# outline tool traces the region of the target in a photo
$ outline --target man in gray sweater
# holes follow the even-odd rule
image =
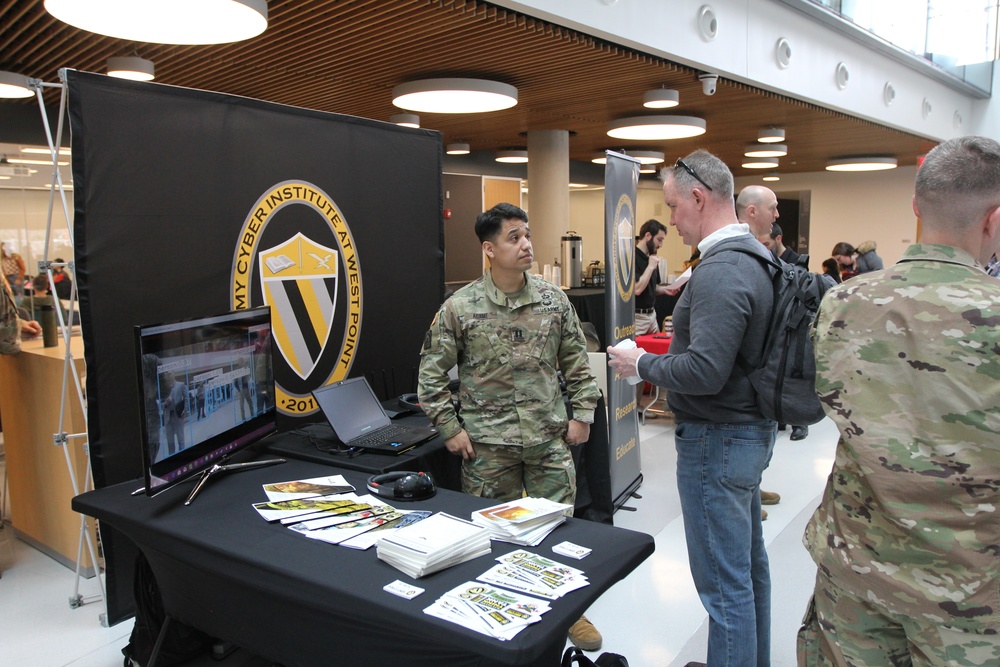
[[[671,211],[670,222],[688,245],[697,245],[702,257],[673,313],[674,336],[668,355],[647,354],[641,348],[629,350],[608,349],[610,367],[625,377],[637,375],[669,390],[669,404],[676,417],[677,476],[691,570],[700,597],[709,614],[708,664],[713,667],[768,665],[770,657],[770,581],[761,523],[760,480],[769,462],[776,435],[776,423],[763,417],[756,406],[754,389],[736,361],[740,354],[754,367],[760,361],[773,301],[771,276],[758,260],[734,249],[740,247],[766,258],[768,251],[736,217],[733,199],[733,176],[724,163],[713,155],[699,149],[662,171],[664,199]]]

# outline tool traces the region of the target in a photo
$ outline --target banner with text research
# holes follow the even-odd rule
[[[133,327],[269,305],[280,339],[273,352],[279,432],[322,419],[310,391],[341,379],[365,375],[381,399],[416,390],[416,373],[423,336],[443,298],[443,226],[441,210],[441,136],[436,132],[216,93],[68,71],[69,114],[72,131],[75,254],[87,372],[88,421],[94,481],[97,488],[141,477],[139,392],[134,357]],[[132,605],[131,559],[116,559],[115,540],[102,533],[108,564],[108,609],[110,622],[120,621],[120,604]]]
[[[608,345],[614,346],[622,340],[635,338],[634,309],[634,267],[636,236],[638,225],[635,218],[639,165],[638,160],[608,150],[605,177],[605,245],[607,330],[605,334]],[[608,368],[608,398],[609,450],[612,497],[616,510],[642,482],[638,427],[637,392],[635,386],[620,378]]]

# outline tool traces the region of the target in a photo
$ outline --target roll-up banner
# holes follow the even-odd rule
[[[310,390],[347,377],[366,375],[381,398],[414,391],[422,338],[442,300],[444,288],[440,133],[370,120],[280,105],[234,96],[71,71],[67,73],[73,157],[75,255],[87,371],[89,445],[95,485],[99,487],[141,477],[139,401],[133,347],[133,327],[270,304],[278,343],[273,358],[280,431],[321,418]],[[133,555],[120,552],[113,531],[101,531],[108,575],[108,620],[115,624],[131,612]]]
[[[635,219],[639,161],[616,152],[608,151],[605,175],[605,261],[607,286],[605,291],[607,320],[606,340],[612,347],[624,339],[635,339],[634,306],[634,265],[637,224]],[[619,508],[642,482],[638,427],[636,388],[608,368],[608,394],[609,453],[612,496],[615,508]]]

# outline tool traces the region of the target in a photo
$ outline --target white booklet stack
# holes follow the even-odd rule
[[[426,614],[452,622],[477,632],[504,640],[509,640],[526,627],[541,620],[541,615],[550,609],[549,603],[524,595],[475,582],[468,582],[445,593],[430,606],[423,610]]]
[[[552,530],[565,521],[567,513],[572,511],[573,505],[563,504],[542,498],[527,497],[485,509],[472,513],[472,521],[476,524],[488,528],[492,539],[524,546],[537,546]]]
[[[491,549],[489,531],[470,522],[444,513],[438,513],[412,525],[400,529],[378,541],[376,549],[378,558],[386,562],[412,577],[417,578],[489,553]]]

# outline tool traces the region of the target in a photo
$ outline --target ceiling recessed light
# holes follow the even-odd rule
[[[779,166],[779,160],[776,158],[745,158],[742,163],[742,167],[750,169],[758,169],[775,168]]]
[[[528,150],[507,150],[505,151],[498,151],[495,158],[495,161],[503,163],[519,164],[528,163]]]
[[[10,164],[36,165],[49,166],[53,166],[53,163],[51,159],[46,160],[40,159],[18,158],[9,157],[6,161]],[[69,162],[63,162],[61,161],[56,163],[60,166],[68,166]]]
[[[783,144],[776,144],[753,145],[745,146],[743,154],[747,157],[782,157],[787,155],[787,146]]]
[[[874,156],[862,157],[841,158],[830,160],[826,166],[826,170],[830,171],[851,172],[858,172],[887,170],[896,168],[898,163],[896,158]]]
[[[659,164],[665,162],[665,157],[664,153],[656,151],[638,150],[626,150],[625,155],[636,159],[643,165]]]
[[[189,0],[185,2],[174,0],[144,0],[140,2],[125,0],[44,0],[44,6],[49,14],[64,22],[87,31],[116,38],[142,42],[170,44],[217,44],[235,42],[257,36],[267,30],[267,0]]]
[[[420,128],[420,120],[418,115],[414,114],[394,114],[390,116],[390,122],[400,126],[414,128]]]
[[[679,93],[677,90],[662,88],[647,91],[644,95],[643,107],[657,109],[671,108],[679,105]]]
[[[778,173],[771,173],[762,177],[762,181],[772,182],[781,180]]]
[[[447,145],[446,149],[446,153],[450,155],[466,155],[470,153],[470,145],[467,143],[452,143]]]
[[[107,59],[107,75],[113,77],[139,81],[149,81],[154,79],[154,63],[150,60],[145,59],[137,56],[124,56],[120,57],[111,57]]]
[[[0,71],[0,98],[25,98],[35,95],[31,87],[31,79],[26,76],[6,71]]]
[[[706,123],[704,119],[688,116],[655,115],[649,116],[623,118],[610,123],[607,132],[608,136],[618,139],[646,141],[668,140],[686,138],[697,136],[706,133]]]
[[[51,155],[51,151],[48,147],[23,146],[19,149],[21,153],[30,154],[38,154]],[[57,150],[59,155],[70,155],[70,148],[66,147],[61,147]]]
[[[514,86],[489,80],[457,78],[440,78],[414,81],[395,86],[393,90],[393,104],[398,107],[412,111],[435,113],[477,113],[501,110],[516,106],[518,99],[518,92]]]
[[[766,128],[760,130],[758,134],[758,141],[762,143],[774,143],[783,142],[785,138],[785,130],[781,128]]]

